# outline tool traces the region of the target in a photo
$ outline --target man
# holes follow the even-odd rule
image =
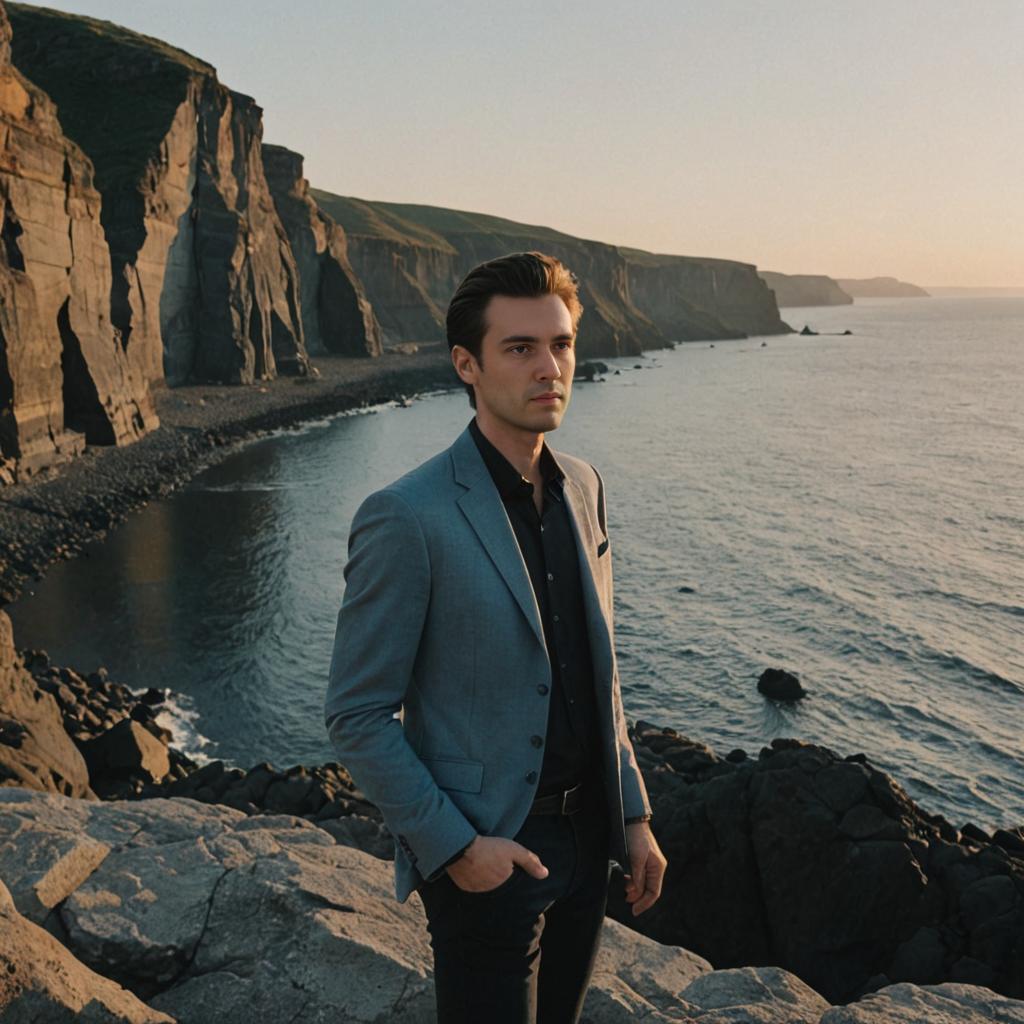
[[[478,265],[461,281],[447,312],[447,335],[454,367],[477,414],[451,447],[366,499],[354,516],[324,715],[333,747],[366,797],[377,805],[395,839],[396,898],[420,891],[433,947],[439,1022],[577,1022],[599,942],[612,858],[623,867],[634,915],[659,898],[666,861],[650,830],[650,804],[625,728],[614,651],[611,560],[602,478],[588,462],[548,449],[543,436],[560,425],[571,394],[580,306],[575,277],[555,258],[534,252],[513,254]]]

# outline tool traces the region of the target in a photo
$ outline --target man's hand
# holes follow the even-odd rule
[[[514,869],[517,863],[535,878],[545,878],[549,871],[542,863],[537,855],[515,840],[499,837],[478,835],[460,858],[445,869],[458,888],[472,892],[481,892],[496,888],[509,877]]]
[[[660,897],[667,861],[656,841],[648,822],[638,822],[626,826],[627,847],[630,861],[630,872],[626,874],[625,899],[632,904],[632,912],[635,917],[649,908]]]

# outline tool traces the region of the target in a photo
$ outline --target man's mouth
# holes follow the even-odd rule
[[[550,392],[535,396],[534,396],[532,400],[546,402],[553,402],[562,398],[563,397],[561,393]]]

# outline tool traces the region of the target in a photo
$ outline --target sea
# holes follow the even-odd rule
[[[1024,296],[859,300],[852,306],[783,309],[787,323],[819,333],[686,344],[610,361],[601,381],[576,383],[564,425],[547,437],[551,446],[586,458],[601,470],[608,494],[620,676],[626,717],[669,727],[724,754],[739,747],[752,756],[778,736],[823,744],[842,756],[857,752],[894,777],[925,810],[986,828],[1024,825]],[[54,662],[88,672],[100,667],[137,691],[153,686],[169,691],[163,720],[189,755],[245,768],[267,761],[280,768],[334,760],[321,717],[352,515],[364,497],[448,445],[473,415],[464,392],[452,390],[307,423],[241,446],[169,498],[149,504],[73,561],[57,564],[9,610],[19,647],[45,648]],[[808,695],[794,703],[775,702],[758,693],[757,678],[769,666],[796,673]]]

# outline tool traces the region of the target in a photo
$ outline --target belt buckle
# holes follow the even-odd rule
[[[563,816],[572,813],[566,809],[568,797],[579,789],[580,785],[579,783],[570,789],[563,791],[560,812]]]

